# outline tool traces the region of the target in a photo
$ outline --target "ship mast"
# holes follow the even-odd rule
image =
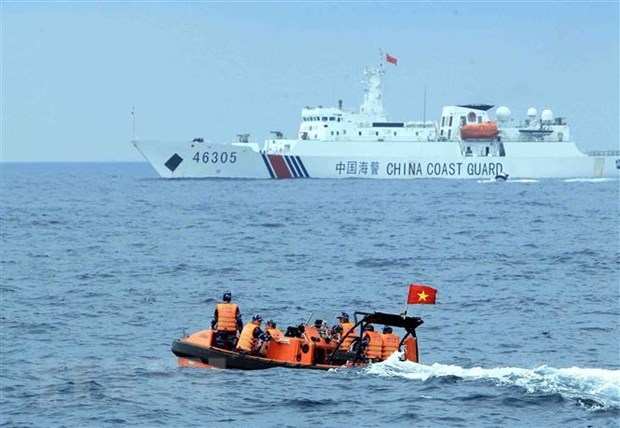
[[[379,116],[380,120],[385,120],[385,116],[383,102],[383,89],[381,79],[381,77],[385,72],[382,59],[378,68],[366,68],[364,72],[364,79],[361,84],[365,85],[364,92],[364,98],[360,108],[360,113],[369,116]]]

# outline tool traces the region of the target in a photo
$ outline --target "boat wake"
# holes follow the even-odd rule
[[[580,182],[599,183],[604,182],[617,181],[616,179],[610,178],[574,178],[572,179],[566,179],[563,181],[569,183],[576,182]]]
[[[509,179],[504,181],[491,178],[492,179],[482,180],[477,180],[477,183],[538,183],[539,181],[540,180],[532,179]]]
[[[612,370],[574,367],[570,368],[557,368],[542,366],[532,369],[512,367],[484,368],[479,367],[467,368],[436,363],[429,365],[418,364],[408,361],[400,361],[396,353],[383,362],[371,365],[363,370],[368,374],[384,377],[395,377],[413,380],[426,381],[432,378],[456,378],[464,381],[489,380],[499,386],[516,386],[524,389],[527,394],[560,394],[563,398],[576,400],[590,410],[599,410],[620,409],[620,370]]]

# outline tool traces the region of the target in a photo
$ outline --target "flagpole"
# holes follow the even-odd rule
[[[407,316],[408,306],[409,293],[409,289],[408,287],[407,297],[404,310],[402,313],[403,318],[405,318]]]

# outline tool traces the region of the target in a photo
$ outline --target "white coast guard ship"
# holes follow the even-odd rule
[[[358,112],[344,111],[340,101],[338,107],[302,108],[300,130],[295,138],[286,138],[278,131],[262,145],[250,141],[248,134],[238,135],[238,141],[226,144],[206,143],[203,138],[174,142],[131,140],[134,145],[163,178],[371,178],[394,179],[431,178],[473,179],[512,178],[618,178],[620,174],[620,151],[582,153],[578,150],[564,118],[554,116],[551,110],[545,109],[540,114],[531,107],[523,123],[515,126],[511,122],[511,111],[503,105],[494,110],[494,121],[489,114],[495,106],[479,104],[445,105],[439,122],[429,121],[389,121],[384,111],[381,79],[385,72],[383,60],[379,67],[365,69],[365,94]]]

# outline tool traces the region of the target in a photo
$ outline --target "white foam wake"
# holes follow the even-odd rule
[[[510,178],[506,181],[505,182],[496,180],[497,179],[492,178],[491,179],[481,180],[477,180],[477,183],[503,183],[501,184],[508,183],[538,183],[539,181],[540,180],[532,179],[510,179]]]
[[[611,178],[574,178],[572,179],[566,179],[563,181],[568,183],[573,182],[585,182],[596,183],[612,181],[617,181],[617,179]]]
[[[499,385],[513,385],[521,387],[529,394],[540,393],[557,393],[566,398],[582,400],[587,399],[595,401],[605,408],[620,408],[620,370],[613,370],[575,367],[567,368],[557,368],[542,366],[532,369],[512,367],[484,368],[480,367],[466,368],[453,365],[447,365],[436,363],[429,365],[418,364],[408,361],[400,361],[397,352],[384,362],[371,365],[365,370],[369,374],[387,377],[398,377],[407,379],[425,381],[430,378],[445,377],[449,376],[456,377],[466,380],[493,380]]]

